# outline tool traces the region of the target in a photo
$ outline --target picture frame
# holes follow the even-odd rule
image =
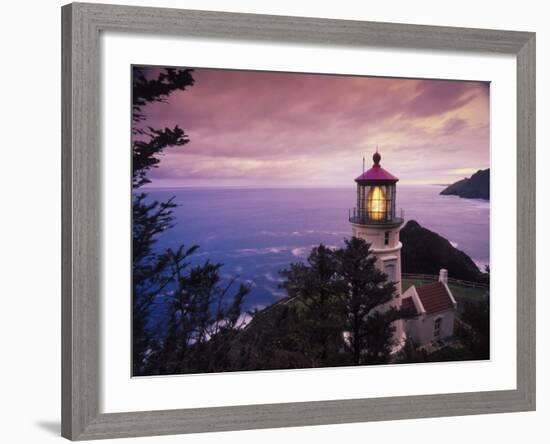
[[[62,436],[74,440],[79,440],[314,425],[535,410],[535,33],[325,19],[78,3],[62,7],[62,357]],[[100,155],[100,33],[105,31],[168,34],[172,35],[327,45],[345,47],[369,46],[512,55],[516,57],[517,79],[517,388],[513,390],[357,399],[114,413],[101,413],[99,396],[100,276],[101,231],[100,222],[100,189],[102,166]]]

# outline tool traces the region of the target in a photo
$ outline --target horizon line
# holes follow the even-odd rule
[[[184,185],[162,186],[151,186],[145,185],[137,189],[143,190],[166,189],[187,189],[191,188],[200,189],[347,189],[354,190],[356,187],[344,186],[267,186],[243,185]],[[452,184],[430,183],[404,183],[399,186],[432,186],[445,187]]]

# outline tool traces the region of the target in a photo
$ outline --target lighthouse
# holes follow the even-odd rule
[[[387,275],[387,280],[396,283],[395,298],[390,304],[398,309],[401,305],[402,286],[401,277],[401,251],[402,245],[399,238],[399,233],[404,220],[396,214],[396,185],[399,179],[381,166],[381,155],[377,151],[373,156],[373,166],[355,179],[357,187],[356,207],[350,210],[349,218],[352,228],[352,235],[362,239],[371,245],[371,252],[377,259],[376,264],[377,268]],[[397,321],[396,330],[396,338],[400,343],[403,336],[403,326],[401,321]]]

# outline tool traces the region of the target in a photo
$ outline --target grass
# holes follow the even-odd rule
[[[449,284],[449,287],[455,299],[459,303],[464,301],[479,302],[483,302],[486,291],[482,289],[476,288],[472,288],[458,285],[454,284]],[[403,292],[413,285],[417,287],[426,284],[434,282],[435,281],[428,281],[417,279],[412,279],[404,278],[402,281],[402,286]]]

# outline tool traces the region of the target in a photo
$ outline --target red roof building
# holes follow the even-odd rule
[[[429,314],[438,312],[443,310],[452,309],[454,305],[451,296],[448,292],[446,287],[440,282],[436,282],[421,286],[416,288],[417,293],[425,312]]]
[[[406,320],[405,327],[406,335],[418,346],[423,346],[433,341],[438,341],[452,336],[454,331],[454,324],[457,304],[447,284],[447,271],[442,268],[438,281],[417,287],[413,285],[403,293],[401,301],[401,308],[413,314],[413,318]]]

